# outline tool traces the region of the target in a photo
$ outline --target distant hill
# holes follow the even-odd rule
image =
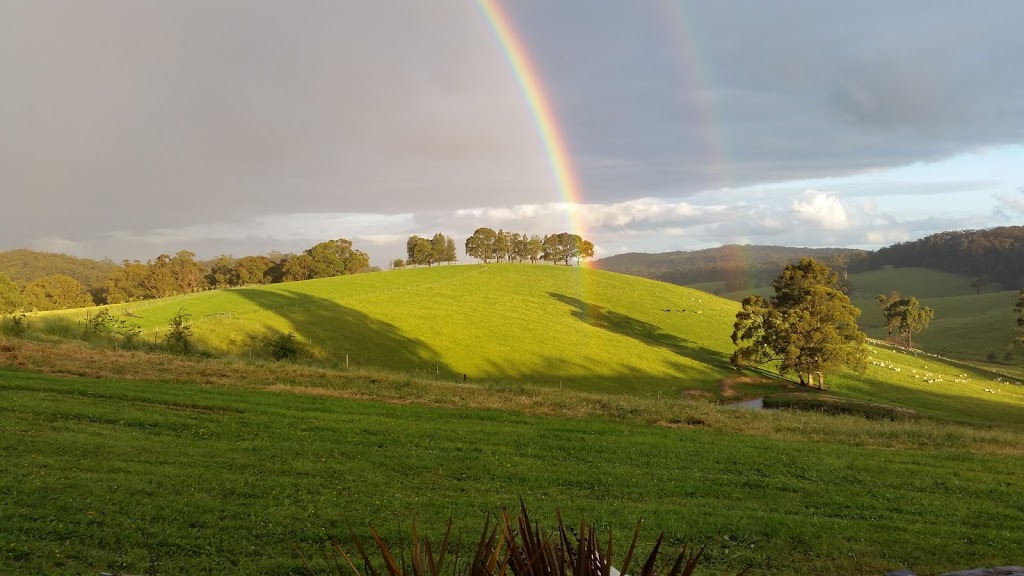
[[[69,276],[79,281],[87,290],[100,286],[118,266],[109,260],[101,261],[70,256],[65,254],[35,251],[27,249],[16,249],[8,251],[0,252],[0,271],[21,287],[36,279],[57,274]]]
[[[916,241],[900,243],[870,253],[868,258],[853,263],[850,272],[859,272],[881,268],[885,266],[930,268],[976,278],[986,278],[1001,285],[1008,290],[1024,287],[1024,225],[977,230],[953,231],[937,233]]]
[[[593,267],[610,271],[656,279],[681,285],[688,285],[715,282],[725,282],[729,284],[727,291],[741,290],[769,284],[787,264],[797,262],[802,258],[811,257],[842,270],[867,258],[869,253],[863,250],[836,248],[804,248],[773,246],[726,245],[721,247],[694,251],[679,251],[656,254],[638,253],[621,254],[594,261]]]

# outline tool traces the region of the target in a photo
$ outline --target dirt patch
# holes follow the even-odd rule
[[[702,390],[686,390],[681,393],[681,397],[685,399],[694,399],[698,398],[703,399],[713,400],[716,398],[714,394],[710,392]]]
[[[735,397],[740,395],[733,386],[740,385],[750,385],[774,383],[774,380],[765,377],[751,376],[738,376],[723,378],[720,383],[720,395],[724,398],[728,398]]]

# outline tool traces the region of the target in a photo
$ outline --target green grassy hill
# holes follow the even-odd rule
[[[336,365],[381,367],[421,377],[520,386],[563,387],[582,391],[660,397],[696,394],[722,398],[798,393],[785,382],[739,372],[727,361],[735,346],[729,341],[738,303],[688,288],[615,273],[580,268],[507,264],[424,268],[203,293],[113,308],[115,312],[130,311],[145,330],[144,337],[158,340],[170,317],[182,309],[193,315],[196,338],[208,349],[243,357],[265,355],[265,338],[271,333],[293,331],[313,355]],[[866,373],[829,375],[830,394],[847,399],[891,405],[936,418],[968,422],[1013,421],[1024,402],[1024,388],[1012,385],[997,395],[985,391],[997,376],[985,371],[931,358],[939,385],[911,377],[919,361],[881,346],[872,352],[875,363]],[[80,319],[95,309],[48,314]],[[871,322],[873,309],[865,305],[865,320]]]
[[[861,327],[872,337],[882,338],[886,336],[883,316],[875,298],[880,294],[888,294],[895,289],[904,295],[917,297],[922,304],[935,309],[935,318],[926,330],[914,336],[914,346],[942,355],[982,362],[993,351],[1001,360],[1006,352],[1011,351],[1016,328],[1013,307],[1017,299],[1017,291],[1003,291],[997,287],[977,293],[970,285],[970,278],[944,272],[919,268],[894,268],[852,275],[853,303],[862,309]]]
[[[735,303],[677,286],[619,274],[571,267],[494,264],[422,268],[211,292],[114,307],[115,312],[129,311],[143,328],[145,338],[156,338],[179,308],[192,315],[196,337],[203,346],[216,351],[245,355],[260,352],[261,340],[273,332],[291,332],[318,358],[364,366],[377,366],[446,378],[556,385],[599,391],[669,394],[692,388],[715,390],[724,375],[735,373],[729,364],[731,324],[736,310]],[[63,315],[78,320],[96,311],[77,310]]]

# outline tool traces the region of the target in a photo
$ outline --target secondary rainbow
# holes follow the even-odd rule
[[[561,133],[551,104],[543,89],[540,77],[532,63],[522,42],[515,33],[510,19],[496,0],[478,0],[478,5],[496,36],[516,76],[534,118],[552,168],[557,188],[565,203],[571,231],[586,238],[585,227],[580,210],[583,198],[571,161],[569,152]]]

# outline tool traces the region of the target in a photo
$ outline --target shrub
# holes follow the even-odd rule
[[[20,338],[26,336],[30,328],[30,324],[25,314],[21,313],[2,318],[0,318],[0,333],[9,336]]]
[[[611,576],[617,573],[626,574],[631,565],[640,530],[638,521],[620,568],[613,568],[613,542],[610,533],[605,548],[599,540],[596,526],[581,522],[577,531],[565,526],[559,514],[554,533],[544,534],[530,519],[525,507],[521,502],[519,515],[514,520],[504,509],[493,528],[488,518],[476,546],[460,565],[458,545],[449,569],[445,568],[451,531],[451,520],[439,547],[434,547],[429,538],[419,536],[414,521],[408,557],[402,550],[395,554],[372,525],[370,531],[387,576],[440,576],[444,571],[456,576]],[[363,543],[350,528],[349,532],[356,554],[349,555],[334,538],[320,551],[330,573],[343,574],[343,566],[357,576],[377,576],[373,561]],[[691,576],[706,548],[695,549],[685,546],[670,558],[670,569],[662,572],[656,563],[664,537],[662,533],[657,539],[647,558],[635,572],[635,576]],[[297,546],[297,553],[310,574],[318,574]],[[356,566],[361,562],[363,571]]]
[[[129,322],[121,318],[117,318],[106,309],[102,309],[94,315],[90,317],[86,320],[86,334],[106,335],[105,334],[120,336],[126,345],[131,345],[142,332],[141,327],[137,324]]]
[[[292,331],[287,333],[278,333],[268,339],[267,344],[271,355],[274,359],[279,361],[293,358],[298,355],[300,349],[295,335]]]
[[[184,312],[183,307],[172,317],[168,324],[169,330],[164,339],[167,349],[173,353],[185,355],[195,352],[195,347],[192,339],[193,335],[190,321],[192,316]]]

